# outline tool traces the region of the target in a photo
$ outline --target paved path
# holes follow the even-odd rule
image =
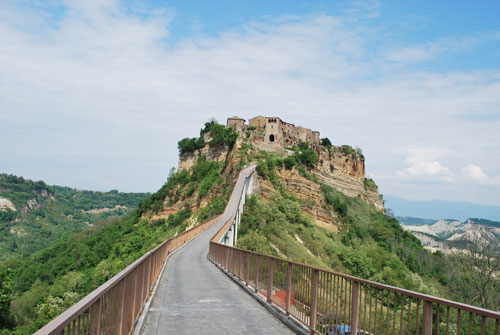
[[[171,255],[167,263],[166,267],[146,318],[143,334],[252,334],[293,334],[291,331],[230,279],[212,263],[207,260],[209,241],[223,223],[219,223],[210,228],[188,244]]]

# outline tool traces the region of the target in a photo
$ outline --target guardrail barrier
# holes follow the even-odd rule
[[[280,307],[285,315],[291,315],[309,329],[311,334],[340,335],[354,334],[363,335],[380,334],[405,335],[416,334],[457,335],[464,334],[499,335],[500,313],[444,299],[378,283],[347,275],[313,267],[267,255],[220,244],[212,240],[210,244],[210,258],[253,289],[270,303]]]

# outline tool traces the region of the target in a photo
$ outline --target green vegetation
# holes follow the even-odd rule
[[[373,191],[377,191],[378,189],[377,185],[376,184],[373,180],[374,179],[369,178],[365,178],[364,181],[364,183],[365,189]]]
[[[333,144],[332,143],[328,137],[326,137],[321,139],[320,144],[328,148],[329,149],[331,148]]]
[[[0,211],[0,261],[19,255],[28,254],[47,246],[58,238],[65,232],[85,229],[98,221],[111,217],[118,217],[126,214],[148,195],[147,193],[122,193],[115,190],[108,192],[97,192],[76,190],[68,187],[50,186],[41,181],[36,182],[12,175],[0,174],[0,197],[10,200],[13,204],[16,210],[5,209]]]
[[[126,217],[113,220],[101,221],[95,226],[85,231],[67,233],[50,246],[31,255],[16,259],[9,259],[0,265],[0,274],[3,273],[1,287],[9,287],[11,291],[7,296],[10,301],[10,310],[1,310],[3,319],[10,317],[10,323],[3,323],[3,334],[31,334],[74,303],[102,284],[150,249],[182,229],[178,225],[178,218],[173,226],[159,222],[149,223],[144,219],[140,219],[133,212]]]
[[[257,171],[260,176],[271,180],[276,188],[278,181],[274,169],[276,167],[284,167],[289,170],[296,168],[303,177],[312,181],[318,182],[318,179],[315,174],[310,172],[309,170],[315,167],[318,163],[318,153],[306,143],[300,143],[300,145],[293,148],[294,153],[285,157],[281,154],[263,151],[262,151],[257,155],[251,155],[250,160],[257,160]]]
[[[306,167],[297,153],[284,159],[274,154],[267,153],[267,160],[258,160],[257,171],[261,177],[268,178],[278,191],[268,201],[255,196],[250,198],[243,213],[241,229],[239,233],[239,246],[247,249],[265,251],[311,265],[320,266],[384,283],[432,294],[436,294],[448,280],[445,271],[443,255],[439,253],[433,254],[425,250],[414,236],[402,229],[396,220],[385,215],[366,203],[360,198],[351,198],[328,186],[320,185],[325,201],[325,208],[333,212],[342,223],[338,233],[310,224],[312,219],[302,213],[302,208],[307,206],[306,201],[299,201],[285,189],[275,167],[281,164],[288,168]],[[305,171],[316,178],[310,179],[318,181],[313,171]],[[291,156],[294,164],[286,163]]]
[[[204,128],[200,132],[200,138],[185,138],[179,141],[178,144],[179,154],[181,155],[185,153],[192,152],[205,146],[204,135],[208,134],[211,139],[208,143],[210,147],[214,147],[223,145],[227,146],[230,150],[232,149],[236,140],[239,134],[231,128],[227,128],[213,120],[206,122]]]
[[[203,148],[205,144],[202,137],[198,137],[200,138],[185,138],[179,141],[178,144],[179,154],[181,155],[188,152],[194,152],[195,150]]]
[[[327,185],[320,185],[324,200],[324,208],[332,213],[337,219],[338,232],[320,227],[312,223],[312,219],[304,213],[302,209],[311,208],[310,199],[298,200],[285,187],[276,167],[297,168],[306,168],[293,155],[285,158],[273,153],[261,153],[257,168],[259,176],[270,180],[277,190],[267,200],[254,195],[246,202],[239,234],[238,247],[290,259],[299,262],[332,270],[391,285],[476,305],[485,308],[499,309],[500,278],[500,248],[497,243],[484,244],[485,237],[467,245],[468,252],[447,256],[439,251],[432,253],[423,248],[419,240],[410,233],[404,230],[396,219],[377,210],[358,197],[352,198]],[[371,179],[367,179],[364,186],[369,189],[375,189],[376,185]],[[314,177],[308,179],[318,182],[314,172],[306,169],[307,174]],[[293,164],[286,161],[293,158]]]
[[[170,206],[182,199],[189,197],[196,191],[198,191],[198,199],[204,197],[214,185],[220,184],[222,180],[221,173],[225,162],[217,162],[207,161],[205,156],[201,155],[197,160],[191,172],[185,170],[175,173],[171,169],[168,180],[156,193],[142,201],[138,206],[138,214],[141,215],[149,211],[158,213],[163,206],[164,199],[168,198]]]
[[[361,148],[358,147],[354,148],[351,146],[347,145],[343,145],[341,146],[332,146],[331,149],[333,152],[337,152],[341,153],[345,155],[358,156],[362,158],[364,157],[362,153],[362,152]]]
[[[136,209],[125,217],[117,219],[109,218],[97,221],[88,229],[78,232],[67,232],[49,246],[32,254],[17,258],[11,258],[0,264],[0,334],[31,334],[63,311],[109,279],[146,252],[170,237],[185,230],[190,223],[203,222],[223,212],[234,183],[230,176],[223,175],[225,163],[207,161],[205,156],[200,156],[192,169],[175,173],[171,171],[167,181],[159,191],[143,200]],[[159,212],[163,207],[164,200],[170,205],[178,203],[184,205],[181,209],[165,218],[150,220],[143,217]],[[209,205],[196,212],[192,210],[192,205],[197,206],[204,199],[209,200]],[[197,204],[189,203],[193,198]],[[198,195],[193,197],[196,191]]]
[[[432,294],[438,294],[439,280],[447,281],[442,272],[443,259],[441,254],[432,254],[424,250],[417,239],[400,228],[398,223],[377,212],[359,198],[349,198],[334,189],[323,187],[328,206],[348,222],[339,233],[314,225],[311,218],[303,214],[301,202],[291,196],[285,197],[278,193],[273,195],[270,200],[264,200],[257,196],[253,196],[246,202],[239,234],[238,246],[246,249],[280,256],[296,261],[345,273],[391,285]]]

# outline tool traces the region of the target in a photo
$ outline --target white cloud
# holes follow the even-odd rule
[[[430,175],[451,175],[451,171],[447,167],[443,167],[440,162],[436,161],[428,162],[420,162],[416,161],[418,162],[413,162],[413,165],[403,170],[403,173],[411,176]]]
[[[443,166],[440,162],[433,159],[444,154],[442,151],[435,149],[413,149],[411,155],[406,158],[406,162],[409,166],[397,172],[396,176],[403,180],[424,181],[422,182],[431,181],[436,181],[451,182],[454,178],[453,174],[448,167]]]
[[[482,168],[474,164],[470,164],[466,166],[461,170],[462,177],[467,181],[471,181],[483,185],[500,185],[500,174],[493,177],[488,176],[482,169]]]
[[[68,8],[55,23],[42,12],[0,3],[0,143],[1,171],[42,179],[50,183],[95,189],[112,188],[154,191],[163,183],[169,168],[177,163],[176,143],[179,138],[196,136],[203,122],[214,115],[220,122],[235,114],[247,118],[257,115],[278,115],[288,122],[319,130],[338,144],[350,144],[362,147],[366,156],[367,172],[381,180],[381,191],[399,195],[412,192],[435,198],[436,187],[418,188],[427,181],[440,182],[444,190],[463,166],[464,159],[476,162],[487,171],[498,169],[500,160],[490,152],[500,152],[499,118],[484,120],[476,115],[496,115],[500,102],[500,71],[417,72],[375,57],[379,52],[378,43],[386,38],[375,25],[365,25],[359,15],[334,17],[323,14],[285,17],[250,23],[213,37],[199,35],[171,45],[169,26],[176,17],[171,10],[123,8],[120,2],[68,2]],[[480,198],[468,200],[500,199],[490,182],[491,190],[475,195]],[[380,8],[374,2],[369,16],[378,16]],[[426,56],[415,51],[413,58],[423,60]],[[400,179],[378,177],[398,174]],[[435,149],[407,151],[415,147]],[[463,194],[473,194],[464,187]],[[404,188],[397,183],[405,180]]]

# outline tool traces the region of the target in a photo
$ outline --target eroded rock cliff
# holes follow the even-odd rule
[[[300,172],[298,168],[287,168],[285,164],[281,163],[276,166],[276,170],[286,189],[303,202],[303,212],[310,214],[318,225],[333,229],[342,224],[341,218],[326,206],[321,186],[323,184],[330,186],[350,197],[359,197],[379,211],[384,211],[382,199],[374,182],[365,178],[365,160],[362,154],[348,146],[328,146],[317,145],[313,147],[317,154],[318,160],[314,167],[310,167],[306,172],[307,176]],[[224,173],[229,175],[229,179],[234,179],[241,167],[249,163],[263,158],[263,151],[283,162],[288,156],[292,156],[297,152],[290,150],[277,150],[273,146],[269,151],[262,144],[240,136],[231,150],[225,146],[212,147],[208,145],[191,153],[185,153],[180,156],[178,167],[179,171],[188,170],[194,166],[199,157],[205,156],[208,161],[221,162],[226,166]],[[211,200],[210,195],[199,201],[198,190],[181,202],[174,202],[170,196],[165,199],[163,208],[156,218],[163,217],[181,210],[186,202],[195,210],[205,207]],[[272,182],[267,178],[258,178],[257,192],[265,198],[271,197],[276,190]]]

